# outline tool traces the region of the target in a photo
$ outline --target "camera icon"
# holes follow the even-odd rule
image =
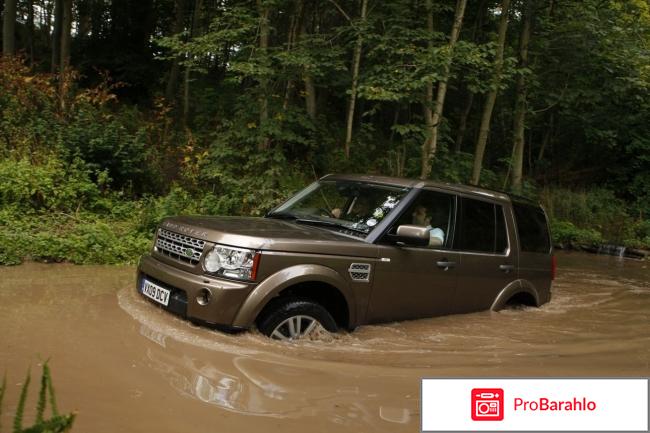
[[[471,416],[473,421],[502,421],[504,416],[503,410],[504,404],[504,394],[503,389],[497,388],[476,388],[471,390]]]

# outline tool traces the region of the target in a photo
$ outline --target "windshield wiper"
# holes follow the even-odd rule
[[[270,213],[266,215],[266,218],[268,218],[294,220],[298,218],[297,216],[291,213],[285,212],[279,212],[275,213]]]
[[[301,224],[321,226],[330,227],[338,229],[348,230],[356,232],[364,235],[368,234],[364,231],[359,229],[351,228],[345,225],[338,223],[330,221],[300,218],[296,218],[294,222]]]

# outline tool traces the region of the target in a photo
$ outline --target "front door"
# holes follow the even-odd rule
[[[421,225],[430,229],[430,241],[428,246],[421,247],[396,245],[387,235],[379,243],[379,258],[376,268],[372,293],[367,317],[369,322],[380,322],[436,316],[449,313],[453,307],[460,255],[452,250],[453,232],[456,204],[456,196],[432,190],[423,190],[389,230],[388,235],[396,233],[397,227],[403,224]]]

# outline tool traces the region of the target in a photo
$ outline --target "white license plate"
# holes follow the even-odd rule
[[[169,304],[170,291],[155,284],[145,279],[144,278],[142,286],[142,293],[146,296],[155,301],[165,306]]]

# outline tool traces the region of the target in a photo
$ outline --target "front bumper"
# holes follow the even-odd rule
[[[256,284],[252,283],[238,282],[190,273],[157,260],[150,255],[144,255],[141,259],[138,267],[136,289],[141,292],[143,277],[171,291],[170,301],[168,307],[155,303],[161,307],[175,314],[195,322],[228,329],[233,329],[232,324],[239,309]],[[211,301],[206,305],[200,305],[196,300],[198,293],[201,289],[208,289],[211,293]]]

